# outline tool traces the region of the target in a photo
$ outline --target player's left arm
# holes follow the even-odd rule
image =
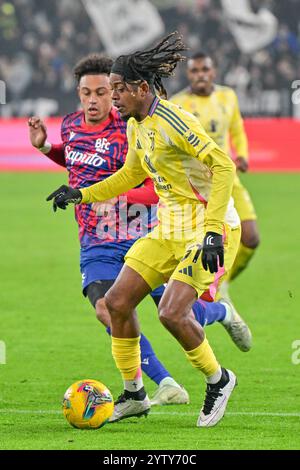
[[[220,267],[224,266],[224,249],[223,240],[225,216],[228,208],[228,204],[231,196],[236,169],[234,164],[230,157],[222,150],[216,146],[204,157],[199,158],[207,165],[212,173],[212,183],[211,190],[205,213],[205,236],[203,241],[201,258],[204,269],[208,270],[212,273],[217,273]]]
[[[243,118],[242,118],[240,110],[237,96],[232,89],[232,96],[234,108],[230,124],[229,131],[233,147],[234,147],[237,156],[235,161],[237,169],[242,172],[246,172],[248,169],[248,141],[244,126]]]
[[[232,191],[233,183],[236,170],[231,158],[222,150],[218,147],[214,147],[202,160],[210,169],[212,173],[212,184],[209,199],[206,210],[206,218],[205,223],[207,232],[213,232],[223,235],[224,221]]]
[[[203,266],[205,270],[209,269],[211,273],[217,272],[219,268],[223,266],[224,261],[223,234],[225,217],[232,191],[233,183],[236,170],[231,158],[213,142],[196,120],[187,116],[183,124],[189,128],[182,134],[176,132],[176,146],[185,152],[196,158],[208,167],[212,174],[212,184],[209,199],[205,213],[205,236],[202,245],[202,253],[201,257]]]
[[[234,177],[236,172],[235,167],[230,157],[222,150],[217,145],[205,132],[203,128],[195,118],[187,113],[180,113],[179,115],[186,129],[184,133],[180,133],[173,130],[171,138],[177,147],[186,153],[196,158],[207,166],[212,174],[212,184],[211,191],[206,210],[206,230],[216,232],[214,233],[223,234],[223,226],[228,205],[231,195]]]

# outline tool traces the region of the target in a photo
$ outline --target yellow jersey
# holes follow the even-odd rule
[[[116,173],[103,181],[81,190],[82,194],[82,203],[87,203],[106,200],[123,193],[140,184],[149,176],[154,181],[155,189],[159,197],[158,218],[161,225],[167,227],[165,232],[174,233],[180,230],[186,232],[200,226],[206,230],[222,234],[225,221],[233,226],[239,226],[239,220],[231,201],[231,195],[235,171],[235,167],[229,156],[216,145],[212,138],[208,136],[199,122],[193,115],[183,110],[174,104],[156,97],[153,102],[148,114],[144,120],[140,122],[131,117],[127,124],[128,152],[124,166]]]
[[[230,155],[230,138],[237,155],[248,160],[248,143],[240,111],[237,97],[233,89],[225,86],[215,85],[214,91],[208,96],[201,96],[194,94],[188,89],[183,90],[177,94],[171,97],[170,101],[178,105],[195,116],[204,128],[206,132],[226,153]]]

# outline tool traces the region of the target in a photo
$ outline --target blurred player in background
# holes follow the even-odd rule
[[[128,148],[126,134],[126,122],[121,119],[117,110],[112,107],[111,92],[109,81],[109,74],[112,61],[104,56],[93,55],[83,58],[75,68],[75,76],[77,80],[79,96],[83,110],[67,115],[63,120],[61,128],[62,143],[57,145],[48,143],[46,127],[38,117],[32,117],[29,121],[31,143],[58,164],[66,168],[69,174],[69,184],[73,187],[84,187],[107,178],[123,166]],[[105,203],[79,205],[75,207],[75,214],[79,229],[80,248],[80,265],[82,276],[83,294],[88,297],[95,309],[97,318],[110,330],[110,318],[104,302],[104,295],[113,284],[123,265],[125,255],[138,236],[144,235],[157,224],[156,213],[153,209],[158,200],[151,181],[148,177],[142,186],[126,193],[129,212],[133,204],[142,204],[148,207],[142,229],[140,234],[129,232],[128,225],[135,220],[116,198]],[[141,358],[143,371],[159,386],[152,400],[152,404],[179,404],[188,403],[189,398],[186,390],[177,383],[156,356],[147,338],[141,334]],[[200,301],[194,305],[194,313],[199,322],[203,325],[221,321],[240,350],[248,350],[250,345],[247,328],[234,311],[233,307],[223,304],[211,304]],[[161,287],[150,293],[157,306],[165,287]],[[125,235],[121,230],[126,226]],[[123,214],[125,221],[120,220]]]
[[[85,189],[79,189],[63,186],[48,196],[47,200],[54,199],[54,210],[58,207],[65,209],[69,203],[82,204],[105,200],[123,193],[143,182],[147,176],[152,177],[159,199],[159,225],[145,237],[139,239],[126,254],[124,266],[116,281],[105,297],[111,317],[113,355],[124,381],[124,391],[115,404],[115,409],[111,421],[147,414],[150,408],[150,402],[145,391],[141,374],[139,326],[135,309],[142,299],[153,290],[168,280],[167,286],[159,305],[160,320],[182,346],[190,363],[205,375],[207,383],[206,396],[196,425],[200,427],[214,426],[223,417],[229,397],[236,384],[235,374],[219,365],[199,323],[195,319],[192,308],[196,299],[202,296],[213,297],[218,279],[232,266],[240,239],[240,223],[231,198],[235,167],[230,159],[205,132],[194,117],[165,100],[159,99],[166,94],[160,78],[170,75],[182,57],[180,53],[185,48],[180,39],[170,35],[153,49],[119,57],[114,63],[110,77],[113,101],[123,119],[129,120],[127,130],[129,148],[124,166],[109,178]],[[188,204],[190,212],[182,214]]]
[[[216,70],[212,58],[207,54],[201,52],[194,54],[187,62],[187,77],[191,85],[174,96],[170,100],[195,116],[208,134],[226,153],[230,155],[230,138],[237,156],[235,162],[238,171],[246,172],[248,168],[248,144],[243,122],[240,111],[237,97],[233,89],[215,84]],[[240,246],[233,266],[221,285],[219,295],[225,299],[229,300],[228,287],[229,282],[236,278],[247,266],[259,244],[259,235],[255,210],[249,194],[236,174],[233,187],[233,194],[234,204],[240,217],[242,230]]]

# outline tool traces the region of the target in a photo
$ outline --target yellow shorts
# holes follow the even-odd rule
[[[146,236],[137,240],[127,253],[125,257],[125,264],[140,274],[149,286],[154,289],[165,283],[170,279],[178,280],[192,286],[197,291],[198,297],[208,301],[213,301],[217,290],[220,278],[227,272],[228,272],[233,264],[240,242],[241,230],[240,226],[233,229],[226,225],[224,232],[224,267],[219,269],[218,273],[211,274],[209,271],[205,271],[201,262],[201,253],[196,264],[192,261],[199,246],[199,240],[190,240],[188,241],[165,239],[160,236],[158,227]],[[188,250],[191,250],[188,256],[183,258]]]
[[[249,194],[245,187],[242,184],[237,175],[234,181],[232,196],[234,200],[234,204],[240,218],[241,222],[248,220],[256,220],[257,218],[253,203]]]

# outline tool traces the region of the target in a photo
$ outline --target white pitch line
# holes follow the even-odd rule
[[[62,412],[58,410],[32,410],[12,409],[0,409],[0,414],[40,414],[50,415],[57,414],[61,414]]]
[[[280,417],[296,417],[300,418],[300,413],[283,413],[261,412],[256,412],[252,411],[254,412],[226,412],[226,415],[235,416],[253,416]],[[151,414],[156,415],[181,415],[198,416],[198,413],[188,412],[181,413],[179,412],[152,412],[151,410]]]
[[[226,412],[226,415],[233,416],[239,416],[262,417],[295,417],[300,418],[300,413],[293,412],[289,413],[271,412],[254,412]],[[0,409],[0,414],[34,414],[38,415],[42,414],[49,415],[57,415],[63,413],[58,410],[33,410],[11,409]],[[159,411],[151,411],[151,415],[174,416],[198,416],[198,413],[196,412]]]

